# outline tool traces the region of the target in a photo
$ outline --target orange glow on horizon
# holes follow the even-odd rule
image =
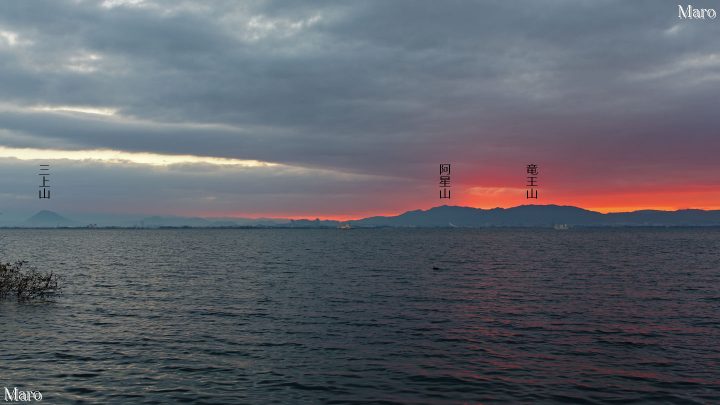
[[[180,214],[205,217],[226,218],[309,219],[348,221],[377,216],[396,216],[412,210],[427,210],[434,207],[446,205],[486,209],[501,208],[505,209],[525,205],[550,205],[571,206],[602,213],[615,213],[645,210],[673,211],[687,209],[720,210],[720,190],[716,187],[696,186],[673,190],[623,192],[608,190],[600,190],[593,194],[580,195],[551,188],[540,188],[539,199],[525,199],[525,189],[509,188],[489,188],[478,191],[477,187],[466,189],[462,192],[460,186],[451,199],[428,198],[415,202],[411,199],[393,202],[394,209],[350,209],[346,212],[324,213],[320,211],[305,210],[290,212],[255,212],[249,211],[182,213]]]
[[[628,212],[642,210],[650,210],[673,211],[687,209],[716,210],[720,209],[720,187],[713,185],[684,185],[671,188],[622,191],[607,189],[574,192],[550,187],[539,187],[539,199],[525,199],[525,189],[496,189],[502,192],[480,193],[467,193],[456,201],[457,205],[463,205],[487,209],[496,207],[507,208],[523,205],[557,205],[572,206],[602,213]]]
[[[276,220],[280,219],[299,220],[313,220],[317,219],[321,220],[350,221],[379,216],[397,216],[406,212],[420,209],[425,211],[435,207],[444,205],[475,208],[487,210],[497,208],[507,209],[525,205],[549,205],[572,206],[588,210],[605,214],[610,213],[621,213],[645,210],[670,211],[674,211],[688,209],[711,210],[720,210],[720,205],[706,206],[667,206],[663,205],[647,206],[599,206],[595,207],[591,206],[587,207],[569,203],[551,202],[542,203],[530,201],[524,204],[476,206],[456,203],[439,203],[435,205],[421,208],[416,207],[412,207],[394,212],[373,212],[365,214],[348,214],[324,215],[316,213],[304,215],[305,214],[289,214],[285,215],[276,213],[240,213],[236,212],[230,213],[210,213],[188,214],[188,216],[197,216],[205,218],[220,218],[267,219]]]

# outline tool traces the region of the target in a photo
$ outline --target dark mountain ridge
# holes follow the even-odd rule
[[[623,213],[611,213],[605,214],[572,206],[546,205],[526,205],[509,208],[484,209],[446,205],[424,210],[409,211],[398,216],[380,217],[372,217],[350,222],[355,227],[375,227],[379,226],[402,227],[475,227],[510,226],[549,227],[561,224],[572,226],[720,226],[720,211],[689,210],[667,211],[646,210]]]

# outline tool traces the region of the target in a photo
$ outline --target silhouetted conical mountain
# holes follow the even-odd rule
[[[52,211],[42,210],[26,220],[20,225],[30,227],[51,227],[78,226],[78,223]]]

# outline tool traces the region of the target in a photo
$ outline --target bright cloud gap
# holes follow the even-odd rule
[[[49,106],[43,105],[41,106],[37,106],[32,108],[32,110],[37,111],[62,112],[92,114],[108,116],[113,116],[117,114],[117,109],[111,108],[98,107],[82,106]]]
[[[258,167],[270,167],[279,166],[278,164],[254,160],[246,160],[189,155],[178,155],[137,152],[129,152],[113,150],[96,149],[86,150],[64,150],[21,148],[12,148],[0,146],[0,157],[16,158],[22,160],[59,160],[63,159],[83,161],[124,162],[155,166],[166,166],[176,164],[209,164],[223,166]]]

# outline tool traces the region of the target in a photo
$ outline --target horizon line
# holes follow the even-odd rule
[[[57,211],[47,209],[43,209],[30,214],[30,218],[42,212],[49,212],[63,216],[81,215],[138,216],[140,220],[151,217],[178,218],[199,218],[209,220],[236,219],[259,220],[284,220],[295,221],[304,220],[313,221],[317,220],[324,221],[351,222],[376,217],[392,217],[415,211],[426,212],[438,208],[447,207],[472,209],[485,211],[514,209],[524,207],[561,207],[574,208],[596,213],[603,215],[614,214],[632,213],[645,211],[662,212],[695,211],[712,212],[720,209],[690,208],[662,209],[656,208],[645,208],[617,211],[604,211],[572,205],[552,204],[524,204],[508,207],[483,208],[464,205],[453,205],[444,204],[426,208],[411,209],[396,213],[376,214],[358,217],[358,216],[335,215],[327,216],[310,215],[302,216],[270,216],[266,215],[252,216],[221,214],[208,215],[143,213],[109,213],[87,212],[83,213],[71,211],[67,214],[62,214]],[[0,219],[4,216],[5,212],[0,212]]]

